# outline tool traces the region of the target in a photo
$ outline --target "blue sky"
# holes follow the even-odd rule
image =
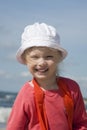
[[[1,1],[0,2],[0,90],[7,91],[13,91],[18,92],[23,84],[28,80],[30,80],[32,77],[25,66],[22,65],[17,62],[15,56],[16,52],[19,47],[21,43],[21,35],[24,29],[24,27],[28,25],[28,24],[32,24],[36,22],[46,22],[46,23],[54,26],[57,30],[60,35],[61,41],[62,46],[66,48],[68,52],[68,56],[67,57],[61,65],[60,71],[61,75],[75,79],[80,85],[83,95],[87,97],[86,90],[87,92],[87,39],[87,0],[35,0],[3,0]]]

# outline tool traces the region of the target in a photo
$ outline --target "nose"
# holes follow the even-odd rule
[[[44,58],[40,58],[38,62],[38,65],[42,67],[47,65],[47,64]]]

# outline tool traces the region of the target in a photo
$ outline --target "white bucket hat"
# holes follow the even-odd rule
[[[47,47],[56,49],[60,51],[61,53],[61,60],[63,60],[67,55],[67,51],[60,46],[60,38],[57,32],[56,33],[56,29],[52,26],[48,25],[44,23],[38,24],[40,23],[36,23],[32,25],[28,25],[27,28],[26,26],[23,33],[21,37],[22,38],[21,45],[21,46],[18,50],[16,55],[17,59],[20,63],[25,64],[22,58],[22,55],[26,49],[33,47],[37,46],[35,47],[37,47],[41,46],[39,47]]]

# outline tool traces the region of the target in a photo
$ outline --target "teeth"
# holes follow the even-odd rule
[[[41,72],[45,72],[49,69],[47,68],[45,69],[36,69],[37,71]]]
[[[38,70],[41,72],[45,72],[47,70]]]

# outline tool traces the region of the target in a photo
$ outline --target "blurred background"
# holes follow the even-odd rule
[[[7,119],[16,95],[24,83],[32,78],[31,74],[28,72],[27,67],[18,63],[15,56],[16,52],[20,46],[21,44],[21,35],[24,30],[25,26],[29,25],[27,24],[32,24],[36,22],[44,22],[48,24],[53,25],[57,30],[60,36],[62,46],[67,49],[68,53],[68,55],[61,65],[60,70],[60,75],[63,76],[71,78],[77,81],[80,87],[83,97],[85,100],[85,104],[86,106],[87,90],[87,0],[43,0],[14,0],[16,1],[10,0],[1,0],[0,3],[0,123],[1,121],[0,126],[2,127],[6,121]]]

